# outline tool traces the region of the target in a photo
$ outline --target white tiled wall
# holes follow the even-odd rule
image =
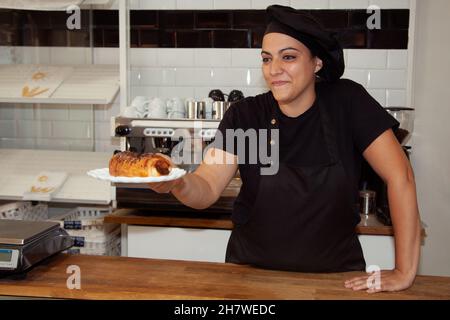
[[[246,96],[258,94],[267,91],[260,70],[260,49],[152,49],[131,49],[131,96],[141,95],[165,97],[203,98],[207,96],[210,90],[218,88],[227,93],[234,89],[241,90]],[[30,105],[0,104],[0,147],[111,151],[120,147],[119,140],[110,137],[110,117],[120,114],[119,97],[110,105],[87,106],[67,105]],[[408,74],[408,50],[345,50],[346,70],[344,76],[360,83],[384,106],[405,106]],[[262,9],[271,4],[283,4],[305,9],[364,8],[371,4],[376,4],[383,8],[409,8],[410,0],[281,0],[275,1],[261,0],[131,0],[132,9]],[[64,48],[30,47],[0,48],[0,63],[84,64],[88,63],[119,64],[119,48],[96,48],[92,54],[90,48]],[[112,1],[110,5],[99,6],[103,9],[117,9],[117,1]]]

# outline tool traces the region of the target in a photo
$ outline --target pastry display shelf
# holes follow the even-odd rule
[[[57,88],[49,98],[31,97],[21,97],[16,94],[21,91],[26,81],[26,75],[20,72],[21,68],[32,65],[17,64],[19,65],[0,65],[0,103],[35,103],[58,104],[111,104],[119,91],[119,69],[117,65],[65,65],[60,67],[72,67],[73,71]]]

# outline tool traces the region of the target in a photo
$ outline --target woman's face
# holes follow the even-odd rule
[[[322,62],[318,57],[313,57],[310,50],[300,42],[294,38],[284,34],[278,33],[269,33],[264,36],[262,46],[262,69],[265,80],[279,104],[292,104],[303,96],[303,94],[309,90],[314,90],[315,74],[322,68]]]

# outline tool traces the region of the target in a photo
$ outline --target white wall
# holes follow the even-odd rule
[[[132,89],[131,96],[140,95],[164,97],[205,98],[211,89],[220,89],[227,93],[234,89],[242,90],[246,96],[258,94],[266,90],[260,69],[260,49],[190,49],[162,48],[152,49],[140,48],[131,50],[132,78]],[[109,120],[119,113],[119,97],[113,104],[96,106],[42,105],[10,105],[0,104],[0,147],[109,151],[119,148],[119,141],[110,137]],[[360,83],[384,106],[405,106],[407,102],[408,66],[408,50],[345,50],[347,68],[344,76]],[[301,9],[307,8],[324,9],[365,9],[370,4],[377,4],[383,8],[409,8],[410,0],[268,0],[175,0],[169,1],[134,0],[130,2],[132,9],[262,9],[274,3],[289,5]],[[1,63],[83,64],[88,63],[119,64],[119,48],[95,48],[92,57],[90,48],[19,47],[12,48],[0,48]],[[110,5],[98,7],[104,9],[117,9],[117,1],[112,1]],[[23,130],[25,125],[30,125],[31,130]]]
[[[448,35],[450,31],[450,0],[433,0],[431,1],[417,1],[417,11],[414,65],[413,92],[413,104],[416,109],[416,116],[412,159],[417,182],[420,211],[422,219],[428,226],[426,230],[427,236],[423,249],[420,270],[424,274],[444,275],[450,276],[450,171],[450,149],[448,143],[450,136],[450,94],[448,76],[450,72],[450,41]]]

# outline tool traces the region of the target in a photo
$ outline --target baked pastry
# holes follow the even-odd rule
[[[157,177],[169,174],[172,166],[169,160],[160,155],[149,153],[142,154],[127,151],[123,152],[119,152],[112,157],[109,163],[109,172],[111,176],[140,177]]]

